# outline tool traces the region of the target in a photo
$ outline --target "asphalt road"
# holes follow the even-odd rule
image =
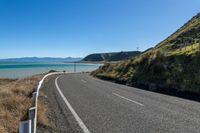
[[[188,100],[156,93],[122,85],[100,80],[92,77],[86,74],[67,74],[65,75],[59,76],[52,79],[48,86],[50,87],[48,90],[47,95],[56,95],[51,100],[55,100],[55,109],[54,106],[49,110],[54,110],[54,115],[59,115],[62,120],[56,121],[56,127],[61,128],[67,126],[68,130],[67,132],[102,133],[165,133],[200,133],[200,103],[198,102]],[[56,109],[57,104],[59,105],[59,109]]]

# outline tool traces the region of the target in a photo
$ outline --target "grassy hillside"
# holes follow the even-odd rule
[[[138,51],[131,51],[129,52],[120,52],[106,53],[102,53],[92,54],[85,57],[82,61],[86,61],[97,62],[101,62],[106,61],[104,62],[111,61],[119,61],[129,59],[132,57],[137,55],[141,53]]]
[[[107,64],[103,66],[99,69],[93,72],[92,75],[100,78],[112,80],[120,83],[152,89],[154,90],[159,89],[182,91],[196,93],[200,93],[200,46],[199,42],[200,38],[200,13],[199,13],[189,21],[173,34],[153,48],[150,49],[141,54],[126,61],[115,64]]]

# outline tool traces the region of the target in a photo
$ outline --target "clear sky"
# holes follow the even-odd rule
[[[0,58],[34,56],[43,57],[65,57],[69,56],[76,57],[83,57],[90,53],[120,51],[127,51],[136,50],[136,46],[141,50],[145,50],[150,47],[154,46],[175,31],[193,16],[200,12],[200,0],[0,0]]]

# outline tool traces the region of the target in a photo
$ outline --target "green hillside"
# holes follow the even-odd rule
[[[106,79],[125,84],[152,89],[155,90],[160,89],[180,91],[196,93],[200,93],[200,46],[199,42],[200,38],[200,13],[195,16],[178,30],[173,34],[153,48],[150,49],[141,54],[126,61],[115,64],[106,64],[91,74],[95,76],[101,78]]]
[[[141,53],[138,51],[131,51],[129,52],[120,52],[106,53],[102,53],[92,54],[85,57],[82,61],[97,62],[102,62],[115,61],[119,61],[129,59],[132,57],[137,55]]]

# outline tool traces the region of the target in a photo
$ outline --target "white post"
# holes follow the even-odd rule
[[[30,132],[34,133],[35,131],[36,126],[35,128],[36,116],[36,107],[33,107],[29,109],[29,114],[28,112],[29,118],[30,121],[31,119],[31,127],[32,131]]]
[[[31,120],[26,120],[28,121],[21,121],[19,127],[19,133],[31,133]]]
[[[32,94],[32,98],[35,102],[38,96],[38,92],[33,92]]]

